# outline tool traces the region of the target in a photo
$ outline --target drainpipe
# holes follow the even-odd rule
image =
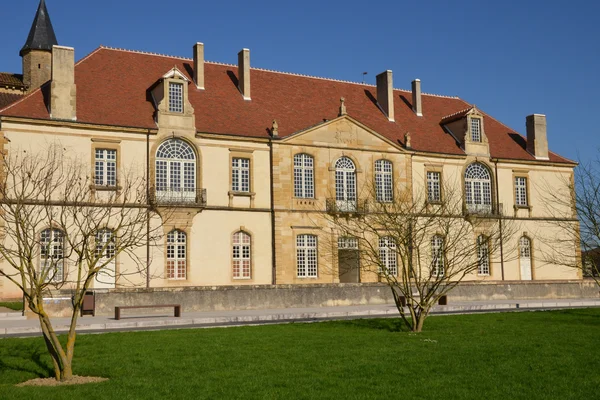
[[[150,228],[150,188],[149,186],[150,182],[150,178],[149,174],[150,170],[149,160],[150,148],[149,142],[150,134],[150,130],[148,130],[146,140],[146,191],[147,199],[146,197],[147,206],[146,210],[147,214],[146,235],[147,233],[146,254],[146,288],[150,288]]]
[[[502,281],[506,280],[505,279],[504,272],[504,267],[503,244],[503,228],[502,221],[503,223],[502,217],[499,206],[500,205],[499,200],[498,174],[498,169],[497,160],[494,161],[495,169],[495,184],[496,204],[498,212],[499,229],[500,239],[500,251],[501,261],[500,259],[501,269]]]
[[[274,176],[273,167],[273,141],[270,135],[268,144],[269,146],[270,172],[270,200],[271,234],[271,241],[272,263],[272,285],[276,285],[276,259],[275,236],[275,220],[274,199],[273,176]]]

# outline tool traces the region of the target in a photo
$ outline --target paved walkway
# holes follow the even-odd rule
[[[94,333],[112,331],[120,331],[211,327],[220,326],[230,326],[275,323],[304,322],[339,319],[351,319],[398,316],[398,312],[394,304],[380,305],[273,309],[230,311],[188,312],[183,311],[180,318],[173,317],[172,310],[159,310],[154,314],[140,314],[138,310],[122,310],[121,320],[116,320],[111,316],[81,316],[78,321],[78,333]],[[558,299],[554,300],[498,300],[457,302],[444,306],[434,306],[433,314],[441,314],[554,309],[589,307],[600,307],[600,299]],[[18,313],[0,313],[0,337],[21,336],[37,336],[41,333],[38,318],[27,319]],[[55,330],[60,332],[68,329],[69,318],[52,318]]]

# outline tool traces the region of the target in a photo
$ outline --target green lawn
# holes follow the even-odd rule
[[[154,399],[319,398],[344,399],[355,398],[410,399],[600,399],[600,309],[578,309],[552,312],[531,312],[429,317],[422,334],[398,332],[399,321],[388,319],[209,329],[81,335],[77,338],[74,372],[79,375],[108,377],[109,381],[103,383],[55,388],[17,388],[13,385],[32,378],[50,376],[50,362],[40,338],[0,340],[0,399]]]
[[[0,302],[0,307],[3,307],[8,308],[15,311],[22,311],[23,309],[23,305],[22,301],[14,301],[10,302]]]

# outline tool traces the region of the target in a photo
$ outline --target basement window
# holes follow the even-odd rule
[[[169,82],[169,112],[178,113],[183,113],[183,84],[179,83]]]

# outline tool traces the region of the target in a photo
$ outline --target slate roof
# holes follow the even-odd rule
[[[452,136],[446,132],[441,123],[443,118],[469,109],[473,106],[460,98],[426,94],[422,95],[423,116],[418,118],[412,110],[410,91],[394,89],[395,122],[390,122],[376,103],[376,86],[251,68],[251,101],[244,101],[237,87],[237,66],[225,64],[205,62],[205,90],[199,90],[192,82],[189,87],[189,99],[195,111],[196,128],[198,132],[256,137],[268,137],[273,118],[277,120],[279,127],[279,137],[285,137],[338,116],[340,98],[344,96],[348,115],[392,141],[402,145],[406,131],[411,133],[411,148],[418,151],[458,155],[465,154]],[[192,81],[193,60],[189,59],[101,47],[77,63],[75,70],[75,82],[77,86],[77,122],[84,123],[157,129],[154,117],[155,109],[148,91],[161,77],[175,66]],[[487,114],[482,113],[492,157],[510,159],[536,161],[526,150],[526,141],[524,137]],[[46,104],[48,83],[20,101],[0,111],[0,115],[45,119],[50,119]],[[568,163],[573,162],[551,152],[549,161]]]
[[[52,51],[52,46],[58,44],[46,5],[44,0],[41,0],[27,39],[25,44],[19,53],[22,57],[28,50],[43,50]]]

